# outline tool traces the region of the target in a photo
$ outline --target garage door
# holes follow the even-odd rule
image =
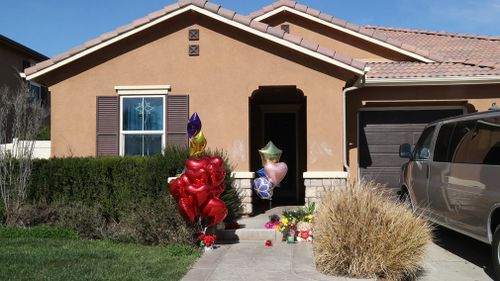
[[[368,180],[373,180],[379,183],[385,184],[389,188],[399,188],[399,178],[401,166],[406,161],[398,156],[399,149],[399,145],[403,143],[408,143],[415,145],[424,127],[430,122],[444,118],[463,114],[463,109],[429,110],[393,110],[386,109],[382,110],[359,111],[359,157],[358,161],[359,165],[361,178]]]

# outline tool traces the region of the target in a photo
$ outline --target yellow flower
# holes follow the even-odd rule
[[[276,226],[276,231],[281,232],[281,226],[279,225]]]
[[[288,224],[288,219],[286,217],[282,217],[281,220],[281,224],[282,222],[283,226],[287,226]]]
[[[311,222],[313,218],[313,215],[309,214],[308,216],[307,214],[307,218],[309,222]]]

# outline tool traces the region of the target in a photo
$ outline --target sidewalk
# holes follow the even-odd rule
[[[182,280],[185,281],[199,281],[203,280],[218,281],[225,281],[248,280],[254,281],[281,280],[293,281],[298,280],[302,281],[307,280],[336,280],[340,281],[349,280],[356,280],[346,278],[326,276],[316,271],[313,261],[311,243],[302,243],[291,245],[280,242],[273,242],[273,247],[265,247],[264,241],[254,242],[245,242],[247,241],[236,244],[228,245],[222,245],[217,249],[213,251],[205,253],[199,261],[194,266]]]

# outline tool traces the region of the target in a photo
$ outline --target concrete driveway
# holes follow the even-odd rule
[[[316,271],[314,265],[311,244],[307,243],[292,245],[280,242],[275,242],[273,248],[266,248],[263,241],[245,241],[239,243],[224,245],[214,251],[205,253],[183,280],[188,281],[212,280],[216,281],[233,280],[335,280],[355,280],[342,277],[325,276]],[[438,227],[436,231],[436,242],[430,245],[425,263],[424,270],[420,272],[417,280],[428,281],[440,281],[449,280],[458,281],[493,280],[490,253],[490,246],[452,231]]]

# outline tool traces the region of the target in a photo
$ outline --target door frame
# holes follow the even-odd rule
[[[257,106],[259,106],[261,116],[261,128],[264,128],[264,122],[265,114],[272,113],[290,113],[294,114],[295,118],[295,122],[296,126],[295,131],[296,147],[295,145],[296,160],[295,167],[296,173],[295,184],[295,201],[297,202],[301,201],[300,198],[300,184],[299,169],[300,157],[300,153],[299,149],[300,145],[299,139],[300,141],[299,133],[301,128],[299,127],[301,126],[299,118],[299,112],[303,104],[261,104]],[[261,136],[261,142],[265,144],[264,133]]]

